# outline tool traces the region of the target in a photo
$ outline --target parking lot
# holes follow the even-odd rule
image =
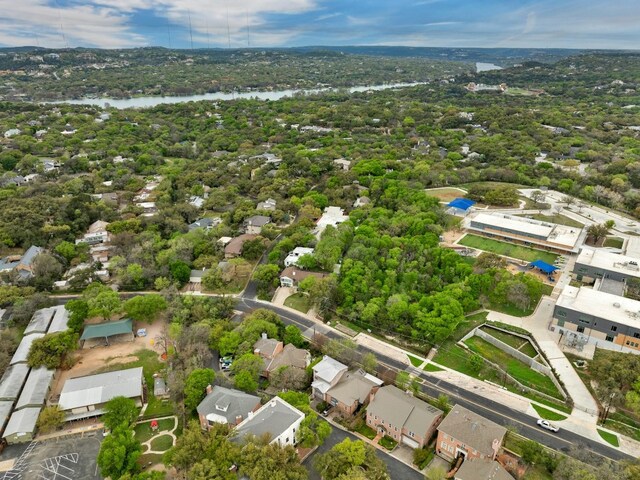
[[[23,445],[9,446],[2,453],[0,460],[17,459],[12,468],[9,472],[0,473],[0,480],[102,480],[98,470],[96,460],[102,439],[101,432],[92,432],[87,434],[71,436]]]

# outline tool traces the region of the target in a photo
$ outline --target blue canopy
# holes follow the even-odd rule
[[[553,272],[559,268],[545,262],[541,260],[536,260],[530,264],[531,267],[535,267],[548,274]]]
[[[452,200],[447,206],[456,208],[461,210],[465,210],[465,211],[475,204],[476,202],[472,200],[464,198],[455,198],[457,199]]]

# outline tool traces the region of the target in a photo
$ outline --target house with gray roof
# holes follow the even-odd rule
[[[221,224],[223,220],[219,217],[212,217],[210,218],[202,218],[192,223],[188,226],[189,231],[191,231],[202,228],[206,231],[210,231],[213,228]]]
[[[47,333],[51,322],[55,312],[49,308],[43,308],[35,312],[32,317],[24,332],[25,335],[28,335],[32,333]]]
[[[17,400],[29,374],[30,369],[26,363],[19,363],[21,364],[10,365],[5,371],[0,380],[0,401],[10,401],[13,405],[13,401]]]
[[[502,445],[506,432],[505,428],[459,405],[455,405],[439,426],[436,447],[436,453],[442,457],[450,461],[463,455],[467,460],[472,458],[489,459],[494,460]]]
[[[18,281],[24,281],[29,280],[33,275],[33,265],[35,258],[44,250],[41,248],[33,245],[27,249],[24,254],[20,256],[14,255],[6,257],[0,260],[0,272],[16,272]]]
[[[378,432],[388,436],[398,442],[413,448],[421,448],[428,444],[443,416],[443,412],[427,403],[416,398],[392,385],[387,385],[371,393],[366,418],[367,425]]]
[[[244,221],[244,228],[246,234],[252,234],[259,235],[261,232],[263,227],[271,222],[271,218],[267,216],[259,215],[255,215],[248,218]]]
[[[238,441],[248,436],[262,437],[266,435],[270,437],[270,443],[276,443],[281,446],[294,445],[297,443],[297,435],[299,431],[301,422],[305,419],[305,414],[278,397],[274,397],[254,413],[249,413],[249,416],[238,425],[235,430],[234,440]]]
[[[20,364],[21,363],[26,364],[27,362],[28,354],[32,344],[35,340],[43,337],[45,335],[42,333],[32,333],[23,337],[10,362],[10,365]]]
[[[42,407],[28,407],[12,413],[3,434],[3,439],[9,444],[29,442],[33,440],[36,430],[36,424]]]
[[[54,375],[55,371],[42,367],[31,369],[18,400],[13,411],[28,407],[43,407],[49,394],[50,388]]]
[[[454,480],[515,480],[513,476],[499,463],[490,459],[483,459],[473,458],[464,461],[462,465],[454,475]]]
[[[336,385],[342,377],[347,372],[348,367],[340,362],[330,357],[325,355],[322,360],[313,367],[313,380],[311,385],[313,396],[324,401],[326,392],[332,387]]]
[[[384,382],[360,369],[353,372],[348,372],[342,376],[339,382],[325,393],[324,401],[335,407],[341,412],[347,415],[351,415],[355,413],[358,408],[368,403],[371,392],[377,390]]]
[[[271,198],[269,198],[266,200],[258,203],[256,209],[259,211],[273,211],[276,209],[277,201]]]
[[[144,399],[144,380],[142,367],[128,369],[68,379],[65,383],[60,395],[59,406],[65,413],[67,421],[99,416],[104,413],[105,404],[114,397],[122,396],[133,399],[137,406],[142,406]]]
[[[281,341],[267,338],[266,334],[263,333],[260,339],[254,345],[254,353],[263,359],[264,365],[262,376],[269,378],[270,374],[282,367],[297,368],[303,370],[310,365],[311,357],[310,353],[306,350],[298,348],[291,344],[284,345]]]
[[[11,415],[12,410],[13,402],[9,401],[0,401],[0,438],[3,436],[5,428]]]
[[[61,306],[49,307],[54,313],[51,323],[48,329],[47,333],[56,333],[66,331],[68,328],[69,313],[66,309],[64,305],[59,305]]]
[[[255,413],[261,406],[260,398],[240,391],[219,386],[207,386],[207,394],[197,407],[197,409],[202,429],[210,429],[214,423],[220,423],[230,425],[238,425],[244,420],[248,418],[250,413]]]

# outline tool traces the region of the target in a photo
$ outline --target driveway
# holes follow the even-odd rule
[[[353,440],[358,440],[358,438],[351,434],[343,431],[333,426],[333,432],[327,439],[324,444],[320,447],[304,461],[304,465],[309,471],[309,480],[322,480],[317,471],[313,467],[313,462],[316,455],[325,453],[335,445],[341,442],[346,438]],[[391,480],[423,480],[423,475],[409,467],[403,463],[377,449],[375,454],[386,463]]]

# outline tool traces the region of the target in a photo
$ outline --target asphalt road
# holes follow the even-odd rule
[[[335,445],[347,438],[353,441],[358,439],[355,435],[343,431],[333,426],[332,433],[319,448],[310,455],[303,463],[309,471],[309,480],[322,480],[319,474],[313,467],[314,458],[319,454],[325,453]],[[376,455],[386,463],[389,475],[392,480],[423,480],[423,475],[390,455],[376,449]]]
[[[588,450],[595,454],[615,460],[634,459],[615,449],[581,436],[575,433],[565,430],[555,433],[547,432],[536,425],[537,418],[525,414],[439,379],[425,372],[420,372],[420,377],[427,382],[422,387],[423,392],[433,397],[437,397],[444,392],[449,398],[451,403],[457,403],[501,425],[508,427],[515,427],[521,435],[554,449],[566,452],[572,446]],[[303,331],[316,326],[315,322],[303,316],[270,304],[242,297],[235,308],[246,313],[257,308],[267,308],[274,311],[281,316],[285,324],[293,324],[299,327]],[[380,363],[382,363],[397,370],[407,370],[407,365],[373,351]],[[336,339],[344,337],[334,331],[329,331],[327,337]],[[371,350],[358,346],[361,352],[366,353]]]

